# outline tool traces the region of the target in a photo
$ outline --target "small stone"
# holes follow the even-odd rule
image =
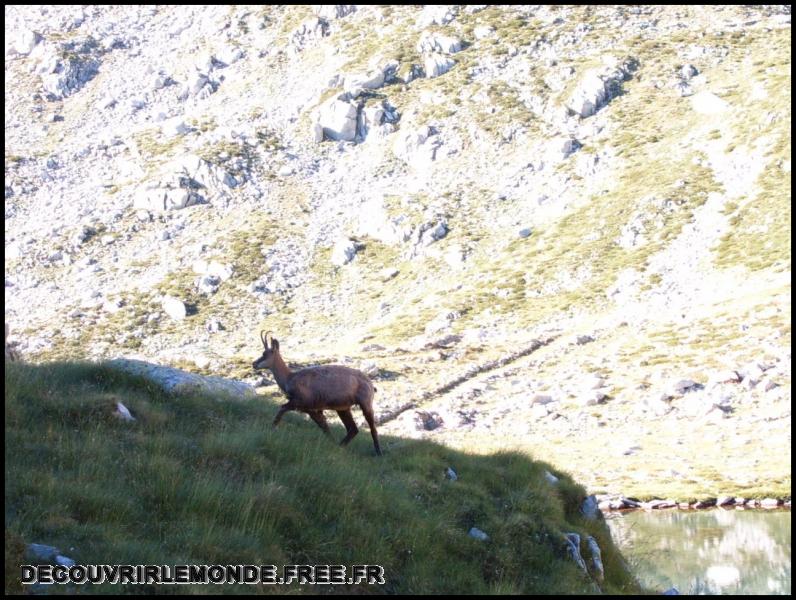
[[[531,416],[535,419],[540,419],[544,418],[548,416],[549,412],[548,406],[545,404],[533,404],[531,411]]]
[[[470,536],[481,541],[486,541],[490,538],[486,533],[476,527],[472,527],[469,532]]]
[[[130,422],[136,420],[132,415],[125,405],[118,401],[116,405],[117,409],[114,415],[121,420]]]
[[[683,395],[687,392],[698,388],[699,384],[694,381],[690,379],[682,379],[676,383],[673,387],[673,392],[677,395]]]
[[[449,480],[453,481],[457,481],[458,477],[456,473],[452,468],[448,467],[446,470],[446,476]]]
[[[385,282],[397,276],[400,272],[397,268],[388,267],[379,272],[379,277],[382,282]]]
[[[223,330],[225,329],[218,319],[209,319],[206,325],[206,330],[211,333],[216,333]]]
[[[605,393],[599,390],[591,390],[578,398],[578,404],[582,406],[592,406],[597,405],[603,402],[607,397]]]
[[[725,371],[721,371],[710,376],[707,387],[713,387],[725,383],[737,383],[741,381],[741,378],[735,370],[727,370]]]
[[[689,64],[684,64],[680,70],[680,74],[682,78],[686,81],[690,80],[692,78],[698,74],[697,69],[693,65]]]
[[[73,559],[60,555],[56,555],[54,561],[57,564],[68,568],[73,566],[77,563]]]
[[[582,501],[580,509],[581,513],[588,519],[593,520],[597,520],[603,515],[601,515],[595,495],[592,494],[588,496]]]

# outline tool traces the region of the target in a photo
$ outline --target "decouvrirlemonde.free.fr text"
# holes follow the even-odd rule
[[[22,565],[22,584],[82,584],[91,583],[168,585],[173,584],[274,584],[278,585],[301,584],[317,585],[334,584],[359,584],[384,585],[384,569],[378,565],[353,565],[349,568],[345,565],[285,565],[279,568],[275,565],[74,565],[70,566],[56,565]]]

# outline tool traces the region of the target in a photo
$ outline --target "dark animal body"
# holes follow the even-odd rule
[[[323,413],[324,410],[335,410],[346,428],[347,434],[340,444],[347,445],[359,431],[350,409],[355,405],[359,406],[370,428],[376,454],[381,454],[375,422],[372,403],[376,389],[364,373],[348,367],[337,365],[320,366],[293,372],[286,365],[279,352],[279,341],[272,338],[269,346],[267,336],[261,333],[261,339],[265,348],[263,355],[252,364],[255,369],[267,368],[271,370],[278,385],[288,398],[288,402],[281,406],[274,421],[276,427],[286,411],[294,410],[307,413],[325,433],[330,434],[329,426]]]

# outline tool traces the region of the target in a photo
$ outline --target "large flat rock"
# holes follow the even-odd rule
[[[192,393],[210,394],[223,396],[227,399],[243,399],[255,396],[254,388],[246,383],[214,376],[203,376],[189,373],[179,369],[155,364],[144,361],[131,359],[115,359],[107,362],[108,365],[128,373],[143,377],[169,393],[182,395]]]

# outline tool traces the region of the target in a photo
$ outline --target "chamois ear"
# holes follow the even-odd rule
[[[271,349],[278,352],[279,350],[279,344],[278,340],[272,337],[271,340]]]

